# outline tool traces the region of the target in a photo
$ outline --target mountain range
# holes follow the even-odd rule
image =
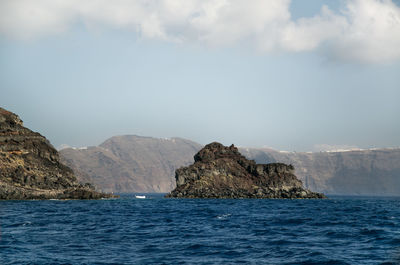
[[[105,192],[169,192],[175,188],[175,170],[193,163],[193,157],[203,146],[192,141],[180,138],[163,139],[130,135],[112,137],[98,146],[83,148],[67,148],[60,151],[61,161],[73,169],[79,180],[83,183],[89,182],[94,184],[97,188]],[[276,150],[264,148],[239,148],[240,153],[258,163],[274,163],[279,162],[293,165],[297,176],[303,183],[306,188],[316,192],[322,192],[326,194],[351,195],[400,195],[400,148],[367,150],[358,150],[334,152],[281,152]]]
[[[271,163],[275,162],[288,163],[293,165],[296,171],[296,176],[301,179],[305,187],[311,190],[325,193],[326,194],[349,195],[400,195],[400,148],[386,149],[362,150],[357,150],[333,152],[317,152],[313,153],[281,152],[269,149],[256,149],[242,148],[240,151],[247,157],[253,159],[259,163]]]
[[[93,184],[99,189],[105,192],[117,192],[121,193],[134,192],[168,192],[175,188],[175,182],[174,173],[177,168],[193,163],[193,156],[202,146],[194,142],[180,138],[161,139],[131,135],[115,136],[110,138],[98,146],[77,149],[71,148],[67,148],[60,151],[62,162],[71,167],[74,171],[84,183],[88,182]]]

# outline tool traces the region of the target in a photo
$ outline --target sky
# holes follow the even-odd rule
[[[213,141],[250,147],[266,147],[291,151],[319,151],[334,148],[369,148],[400,147],[400,1],[382,0],[251,0],[117,0],[113,1],[101,0],[1,0],[0,5],[0,106],[18,114],[26,126],[46,136],[56,148],[64,144],[75,147],[97,145],[112,136],[128,134],[163,138],[181,137],[205,144]]]

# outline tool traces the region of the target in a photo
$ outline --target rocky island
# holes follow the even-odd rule
[[[40,134],[29,129],[23,126],[23,122],[17,115],[0,107],[0,200],[42,199],[97,199],[107,197],[112,197],[114,195],[97,192],[91,184],[87,184],[83,185],[78,183],[72,170],[60,162],[57,150],[51,145],[47,139]]]
[[[313,192],[303,188],[302,182],[294,175],[294,167],[283,163],[257,164],[252,160],[247,159],[239,153],[238,149],[232,144],[229,148],[219,143],[215,142],[207,145],[194,156],[195,163],[187,167],[183,167],[176,170],[175,174],[176,182],[176,188],[165,196],[169,198],[291,198],[326,198],[323,194]]]

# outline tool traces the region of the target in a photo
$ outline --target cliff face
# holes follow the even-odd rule
[[[24,127],[23,123],[17,115],[0,107],[0,199],[49,199],[53,198],[60,199],[92,199],[111,196],[96,192],[90,184],[84,185],[78,184],[72,170],[60,162],[58,153],[45,137]]]
[[[253,160],[248,160],[240,154],[237,148],[233,146],[226,147],[219,143],[212,143],[207,145],[194,156],[195,163],[188,167],[184,167],[176,170],[176,188],[166,197],[205,198],[324,198],[322,194],[314,193],[308,190],[302,188],[302,182],[295,177],[293,166],[280,163],[266,164],[256,164]]]
[[[60,152],[63,162],[72,167],[77,174],[80,181],[85,182],[89,181],[94,184],[97,188],[107,192],[169,192],[175,187],[174,172],[177,168],[193,163],[193,156],[202,146],[191,141],[180,138],[162,139],[129,135],[112,137],[97,147],[89,147],[85,149],[74,149],[70,148],[61,150]]]
[[[103,191],[112,192],[168,192],[175,188],[175,169],[193,163],[193,157],[202,147],[201,145],[181,138],[159,139],[149,137],[129,136],[120,136],[111,138],[97,147],[90,147],[85,150],[64,149],[60,151],[61,161],[71,167],[78,176],[79,181],[93,183]],[[400,149],[387,149],[344,152],[329,152],[309,153],[281,152],[271,149],[239,148],[241,154],[249,159],[253,159],[258,163],[281,163],[292,164],[296,169],[296,175],[303,183],[307,189],[328,194],[357,195],[400,195]]]
[[[400,195],[400,149],[359,150],[359,151],[306,153],[284,153],[268,149],[246,149],[244,148],[240,151],[247,157],[253,159],[260,163],[272,163],[278,161],[284,163],[289,163],[294,165],[296,169],[296,174],[303,182],[307,188],[328,194],[353,195]]]

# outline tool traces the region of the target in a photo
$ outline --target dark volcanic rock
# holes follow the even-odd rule
[[[256,164],[253,160],[249,160],[240,154],[237,148],[232,145],[230,147],[226,147],[219,143],[214,142],[206,146],[194,156],[195,163],[188,167],[183,167],[176,170],[176,183],[177,187],[169,194],[165,197],[190,198],[326,198],[323,194],[312,192],[303,188],[301,181],[296,178],[293,166],[280,163],[264,164]]]
[[[92,185],[88,184],[78,184],[72,170],[60,162],[58,153],[45,137],[24,127],[22,121],[15,114],[0,108],[0,200],[21,199],[96,199],[106,197],[112,197],[112,195],[100,193],[95,191]]]

